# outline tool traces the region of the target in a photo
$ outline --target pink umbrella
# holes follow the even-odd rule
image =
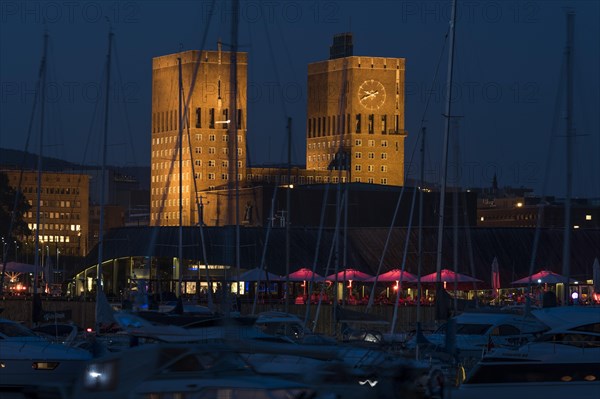
[[[321,282],[325,281],[325,278],[316,273],[313,273],[310,269],[306,268],[302,268],[288,275],[289,281],[300,282],[311,280],[312,281]],[[285,277],[281,279],[285,281]]]
[[[389,271],[378,276],[377,279],[378,282],[396,282],[400,281],[405,282],[416,282],[418,277],[406,271],[403,272],[399,269],[394,269]],[[377,278],[373,277],[366,281],[373,282]]]
[[[347,269],[337,273],[337,281],[341,282],[344,281],[367,281],[373,277],[373,276],[355,269]],[[336,281],[336,274],[332,274],[325,279],[332,281]]]
[[[456,273],[450,270],[446,269],[442,269],[440,275],[441,281],[444,285],[444,289],[446,289],[447,284],[450,284],[449,288],[452,289],[455,281],[458,284],[459,288],[464,289],[473,287],[474,283],[478,283],[483,281],[467,275]],[[435,272],[424,276],[420,279],[421,283],[437,283],[437,272]]]
[[[325,281],[325,278],[316,273],[313,273],[311,269],[306,268],[302,268],[288,275],[289,281],[299,282],[303,282],[304,294],[306,297],[307,286],[306,281],[322,282]],[[285,282],[285,277],[281,279]]]
[[[525,285],[530,283],[535,284],[541,283],[546,284],[567,283],[569,280],[567,277],[561,275],[548,270],[544,270],[530,276],[514,281],[510,284],[517,285]],[[571,279],[570,282],[576,281]]]

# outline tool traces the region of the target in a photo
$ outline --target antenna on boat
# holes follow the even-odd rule
[[[449,25],[449,36],[450,40],[449,45],[447,76],[446,89],[445,128],[442,157],[442,173],[440,187],[440,201],[439,212],[438,235],[437,249],[436,268],[436,300],[441,286],[441,272],[443,241],[444,220],[445,210],[445,201],[448,157],[449,137],[451,117],[452,89],[453,66],[454,56],[454,45],[456,17],[456,0],[452,0],[452,6],[451,17]]]

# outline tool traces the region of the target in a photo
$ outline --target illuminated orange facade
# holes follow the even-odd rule
[[[62,255],[74,255],[85,256],[89,247],[88,242],[89,220],[89,176],[84,174],[76,174],[49,172],[44,172],[42,176],[40,218],[40,246],[47,249],[48,253],[54,256],[58,250]],[[24,219],[33,234],[27,239],[27,248],[20,248],[21,258],[28,253],[33,253],[33,246],[37,227],[37,171],[24,171],[22,179],[21,190],[31,206],[30,210],[24,215]],[[20,170],[5,170],[10,185],[16,189],[19,185]]]
[[[219,188],[233,188],[236,171],[241,182],[245,176],[246,158],[246,111],[247,53],[237,53],[237,102],[235,116],[230,112],[232,88],[230,83],[231,63],[231,52],[221,51],[220,43],[218,51],[189,51],[153,58],[152,110],[151,202],[150,225],[179,225],[179,129],[178,125],[179,101],[179,84],[178,59],[181,59],[184,103],[190,98],[183,138],[183,179],[182,183],[183,199],[183,225],[197,224],[199,219],[197,205],[202,192]],[[197,71],[192,93],[189,92],[195,71]],[[226,211],[222,215],[231,215],[234,213]],[[231,206],[233,197],[226,202]],[[230,220],[223,223],[234,223]]]
[[[349,56],[310,64],[308,68],[307,147],[306,164],[308,170],[324,170],[339,169],[340,165],[348,174],[342,178],[354,182],[394,185],[403,185],[404,142],[406,135],[404,123],[405,83],[405,58],[389,58]]]

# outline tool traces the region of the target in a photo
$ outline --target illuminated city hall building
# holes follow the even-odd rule
[[[182,81],[184,103],[190,97],[183,138],[183,179],[182,183],[183,199],[182,224],[187,225],[197,224],[200,218],[197,205],[203,192],[225,187],[232,187],[237,169],[239,181],[244,179],[246,164],[246,111],[247,53],[237,52],[237,92],[236,115],[230,114],[232,87],[230,82],[231,64],[231,52],[222,51],[220,43],[217,51],[190,51],[153,58],[152,108],[151,203],[150,225],[179,225],[179,219],[179,84],[179,59],[181,59]],[[197,69],[197,73],[191,97],[188,89],[192,86],[192,79]],[[232,195],[227,195],[225,208],[232,205]],[[234,214],[224,209],[223,215]]]
[[[236,160],[239,189],[239,222],[251,225],[265,220],[265,214],[249,214],[265,208],[256,202],[257,186],[264,183],[287,184],[287,168],[248,167],[246,160],[246,127],[247,53],[237,53],[237,78],[236,129],[228,129],[233,118],[230,112],[230,85],[231,52],[222,51],[219,43],[217,51],[203,51],[198,61],[199,51],[189,51],[153,58],[151,197],[151,225],[172,226],[179,224],[179,167],[178,130],[179,84],[178,59],[182,60],[183,99],[188,97],[194,70],[198,70],[184,127],[183,154],[183,206],[182,225],[196,225],[200,220],[207,225],[231,225],[236,223],[234,189]],[[401,186],[404,182],[404,106],[405,60],[401,58],[361,57],[352,55],[352,35],[347,33],[335,36],[329,60],[308,64],[308,96],[306,169],[294,168],[290,184],[316,184],[346,182]]]
[[[348,181],[397,186],[403,185],[404,142],[406,135],[404,124],[405,58],[364,57],[352,56],[351,37],[348,33],[334,36],[334,43],[330,50],[330,60],[308,64],[307,142],[306,170],[324,170],[341,168],[347,172],[342,178]]]

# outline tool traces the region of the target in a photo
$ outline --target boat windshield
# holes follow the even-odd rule
[[[17,337],[36,337],[36,335],[31,331],[23,326],[22,326],[17,323],[4,321],[0,321],[0,338]]]
[[[456,325],[456,334],[465,335],[483,335],[493,326],[490,324],[468,324],[460,323]],[[442,334],[446,333],[447,329],[447,325],[443,325],[435,332],[438,334]]]
[[[164,368],[163,373],[195,372],[204,371],[209,371],[214,373],[238,371],[251,371],[250,366],[242,360],[242,358],[232,353],[217,352],[213,353],[205,352],[195,352],[186,354]]]
[[[557,344],[567,345],[585,348],[600,348],[600,336],[592,334],[578,333],[568,333],[563,333],[547,334],[540,337],[539,342],[547,342]]]

